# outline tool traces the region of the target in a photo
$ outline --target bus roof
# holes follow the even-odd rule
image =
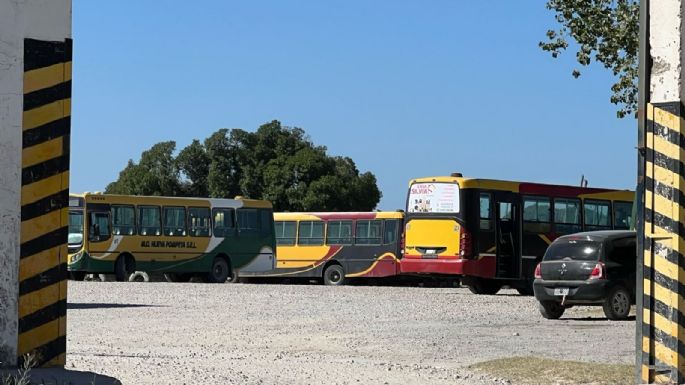
[[[342,220],[365,219],[402,219],[404,216],[404,212],[400,211],[382,211],[378,212],[278,212],[274,213],[274,220]]]
[[[93,202],[115,204],[139,204],[162,205],[176,204],[190,206],[196,205],[203,206],[214,206],[261,208],[272,208],[271,202],[264,200],[245,199],[241,197],[236,197],[236,199],[210,198],[182,197],[147,196],[125,195],[94,193],[71,193],[70,196],[84,198],[85,202],[89,203]]]
[[[509,191],[517,193],[528,194],[577,196],[579,197],[601,199],[620,199],[633,200],[634,192],[629,190],[621,190],[602,188],[593,188],[563,185],[559,185],[529,182],[508,181],[502,180],[470,178],[449,176],[437,176],[412,179],[409,183],[410,186],[416,183],[429,183],[433,182],[442,183],[458,183],[461,189],[482,189],[504,191]]]

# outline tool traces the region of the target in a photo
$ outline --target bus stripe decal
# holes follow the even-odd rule
[[[21,218],[19,284],[19,354],[32,353],[38,366],[51,365],[61,366],[65,365],[66,339],[66,301],[68,212],[70,145],[71,83],[71,63],[72,43],[70,39],[60,42],[24,39],[24,77],[23,118]]]
[[[685,165],[679,160],[685,158],[685,138],[682,131],[681,106],[677,105],[656,105],[648,104],[646,113],[648,120],[646,127],[646,153],[644,209],[643,272],[644,289],[642,295],[641,305],[643,348],[642,364],[647,366],[647,371],[642,374],[643,378],[651,379],[663,376],[679,384],[684,380],[685,358],[678,353],[685,351],[685,298],[685,271],[682,266],[685,241],[682,237],[685,232]],[[667,368],[667,372],[656,371],[655,365],[658,360]],[[670,113],[667,109],[675,110],[677,114]]]

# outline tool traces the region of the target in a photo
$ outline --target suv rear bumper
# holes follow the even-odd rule
[[[565,304],[599,304],[603,302],[607,296],[610,288],[609,281],[601,279],[600,280],[576,281],[555,281],[535,279],[534,284],[534,290],[535,298],[539,301],[550,301],[561,302],[564,297],[554,295],[554,288],[568,288],[569,292],[565,299]]]

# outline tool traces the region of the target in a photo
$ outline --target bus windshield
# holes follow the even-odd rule
[[[68,240],[68,245],[79,245],[83,242],[84,226],[84,216],[82,211],[71,210],[69,213]]]
[[[444,183],[431,182],[427,183],[415,183],[411,185],[407,205],[407,212],[412,213],[458,213],[460,209],[459,198],[459,186],[455,183]]]

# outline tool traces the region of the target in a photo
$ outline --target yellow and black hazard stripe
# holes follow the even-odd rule
[[[19,332],[18,351],[20,365],[26,354],[31,354],[38,366],[63,366],[66,360],[67,254],[69,184],[72,44],[70,39],[59,42],[24,39],[24,84],[21,211],[21,236],[19,278]]]
[[[643,279],[641,340],[641,380],[646,383],[681,383],[685,381],[685,171],[685,127],[683,116],[684,108],[678,103],[651,104],[647,105],[647,123],[645,129],[646,141],[644,187],[644,204]]]

